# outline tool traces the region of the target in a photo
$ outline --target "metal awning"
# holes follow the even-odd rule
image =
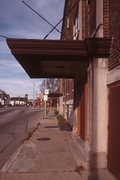
[[[59,97],[63,95],[62,93],[52,92],[54,93],[50,93],[49,92],[48,97]]]
[[[31,78],[65,78],[63,77],[73,78],[77,75],[88,62],[91,57],[96,57],[105,58],[109,56],[111,44],[111,39],[107,38],[89,38],[83,41],[77,40],[76,41],[72,40],[47,40],[25,39],[15,39],[7,38],[7,43],[12,53]]]

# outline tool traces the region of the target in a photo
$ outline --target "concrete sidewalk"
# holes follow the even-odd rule
[[[3,168],[1,172],[0,179],[3,180],[45,180],[91,180],[114,180],[115,178],[105,169],[97,171],[93,170],[85,170],[81,163],[83,160],[77,149],[77,145],[73,144],[75,143],[72,139],[72,134],[68,126],[63,126],[59,127],[58,122],[53,110],[49,110],[48,119],[44,119],[40,121],[40,125],[38,129],[34,133],[30,139],[24,143],[6,164]]]

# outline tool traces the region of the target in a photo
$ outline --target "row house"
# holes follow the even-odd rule
[[[72,40],[76,41],[80,40],[85,41],[90,38],[94,39],[97,38],[111,38],[112,41],[109,58],[102,57],[98,58],[94,57],[89,57],[88,63],[83,63],[79,69],[79,73],[72,79],[60,79],[60,91],[64,94],[59,99],[59,104],[58,109],[60,114],[63,114],[73,128],[73,134],[77,134],[80,139],[81,146],[81,150],[83,154],[90,163],[91,168],[108,168],[113,174],[116,178],[120,179],[120,143],[119,139],[120,133],[120,114],[119,110],[120,104],[120,1],[118,0],[73,0],[66,0],[64,10],[64,17],[62,27],[62,31],[61,40]],[[95,49],[97,48],[94,43],[90,45]]]

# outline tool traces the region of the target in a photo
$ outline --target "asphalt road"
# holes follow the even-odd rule
[[[43,117],[43,114],[44,110],[42,109],[36,108],[18,107],[8,107],[6,108],[0,108],[0,169],[2,168],[5,163],[10,157],[17,149],[20,145],[29,135],[35,129],[37,125]]]

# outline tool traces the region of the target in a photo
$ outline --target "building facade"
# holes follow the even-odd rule
[[[89,168],[109,168],[112,173],[119,179],[120,174],[119,169],[120,146],[118,142],[119,132],[119,83],[119,45],[118,41],[119,37],[119,22],[116,17],[119,17],[119,12],[120,4],[118,0],[114,0],[114,4],[111,0],[66,0],[65,4],[61,40],[19,39],[14,39],[8,38],[7,43],[12,53],[31,78],[60,78],[60,94],[63,95],[59,98],[58,105],[59,112],[64,115],[72,127],[73,131],[73,139],[77,138],[77,141],[80,146],[80,150]],[[111,38],[113,39],[111,47]],[[114,147],[116,147],[116,151],[114,152]],[[109,53],[110,57],[108,59]]]
[[[101,37],[105,38],[112,37],[112,43],[111,50],[109,58],[94,58],[90,57],[89,62],[82,65],[79,69],[79,73],[72,79],[60,79],[60,90],[63,94],[63,96],[59,98],[59,113],[64,115],[69,122],[73,128],[73,134],[76,134],[80,137],[81,147],[83,154],[88,156],[87,159],[90,164],[91,168],[108,168],[119,180],[120,176],[120,169],[119,171],[120,163],[120,144],[118,138],[120,135],[120,114],[119,110],[120,104],[120,0],[111,1],[113,0],[66,0],[64,10],[64,16],[62,28],[61,40],[85,40],[88,38]],[[72,108],[69,108],[71,104]]]
[[[25,97],[11,97],[10,100],[9,105],[14,106],[22,106],[27,105],[27,103]]]
[[[72,79],[59,79],[59,83],[60,89],[59,89],[62,95],[60,98],[59,96],[58,107],[59,114],[63,115],[68,121],[72,128],[74,124],[74,80]]]
[[[108,100],[109,104],[109,108],[108,121],[109,121],[108,126],[108,167],[115,176],[119,179],[120,179],[120,168],[119,170],[120,164],[120,160],[119,162],[120,156],[120,143],[118,139],[118,138],[120,135],[120,128],[119,130],[120,124],[120,114],[119,110],[120,104],[120,1],[116,0],[114,2],[111,0],[110,0],[106,3],[109,3],[109,24],[108,22],[109,27],[108,28],[109,32],[109,36],[113,37],[112,38],[112,43],[111,54],[108,61],[108,67],[107,82],[109,93]]]

